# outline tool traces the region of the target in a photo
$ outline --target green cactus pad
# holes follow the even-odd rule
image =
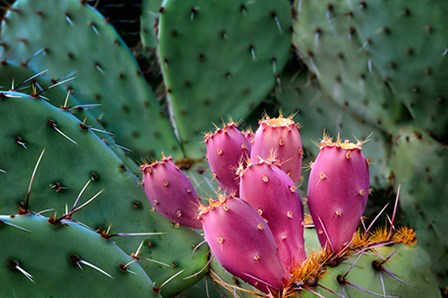
[[[193,158],[200,158],[204,157],[203,133],[212,129],[211,122],[220,123],[222,117],[232,116],[235,120],[243,118],[262,101],[275,83],[276,77],[287,61],[291,42],[291,17],[289,0],[276,1],[244,0],[229,1],[189,0],[169,0],[164,2],[161,8],[159,27],[159,42],[158,46],[163,73],[168,95],[178,132],[188,157]]]
[[[107,129],[114,133],[118,144],[132,149],[132,155],[136,160],[160,154],[164,150],[170,150],[175,157],[182,156],[180,148],[168,119],[162,116],[160,106],[152,91],[146,83],[130,51],[107,21],[93,9],[79,0],[69,0],[65,1],[53,0],[36,1],[18,0],[6,15],[2,25],[2,41],[3,49],[1,56],[21,64],[25,64],[34,69],[48,69],[47,78],[58,80],[69,77],[77,77],[65,87],[74,90],[75,95],[83,104],[100,103],[103,109],[91,111],[95,116],[100,118]]]
[[[376,126],[389,129],[394,126],[397,121],[401,120],[404,107],[401,103],[392,100],[393,94],[365,52],[363,45],[355,29],[347,1],[324,1],[303,0],[295,2],[295,7],[297,15],[294,24],[294,33],[293,40],[299,54],[317,79],[323,92],[345,109],[351,110],[361,118]]]
[[[448,257],[448,240],[445,235],[448,224],[448,206],[446,202],[446,196],[448,189],[446,170],[448,163],[448,148],[440,144],[423,131],[408,126],[399,130],[394,137],[394,144],[390,168],[392,172],[391,178],[395,182],[396,188],[401,187],[400,196],[400,202],[404,215],[402,220],[406,223],[411,224],[415,227],[420,244],[427,250],[432,259],[433,268],[440,280],[441,287],[448,287],[448,274],[446,261]]]
[[[2,248],[0,256],[0,296],[5,297],[107,297],[129,296],[134,297],[160,297],[152,292],[152,282],[140,265],[111,241],[105,239],[93,231],[75,222],[65,220],[56,225],[49,222],[49,218],[30,214],[22,215],[0,216],[0,237],[2,241]]]
[[[44,77],[24,66],[21,66],[5,61],[0,66],[0,84],[1,88],[13,91],[19,91],[30,95],[36,98],[43,98],[56,107],[59,107],[72,114],[80,120],[102,139],[114,152],[133,173],[141,173],[138,167],[135,163],[121,147],[115,143],[113,137],[92,114],[89,110],[91,108],[95,109],[100,107],[91,107],[82,105],[78,99],[67,91],[63,86],[48,80]]]
[[[387,78],[397,98],[406,105],[416,125],[428,130],[437,138],[448,141],[448,112],[448,83],[448,23],[445,18],[448,11],[448,2],[443,0],[415,1],[398,0],[394,1],[384,0],[363,1],[361,6],[357,1],[350,1],[353,14],[353,24],[359,33],[360,39],[365,45],[365,49],[374,64],[380,71],[383,77]]]
[[[339,297],[340,295],[360,298],[373,296],[416,297],[414,298],[426,297],[437,298],[441,296],[434,277],[429,266],[430,262],[428,254],[419,246],[406,246],[402,244],[391,246],[383,246],[375,248],[375,250],[362,253],[361,257],[357,256],[353,256],[336,267],[331,267],[327,268],[325,276],[319,281],[320,287],[312,289],[325,297]],[[376,271],[373,267],[373,263],[386,261],[382,266],[384,271]],[[318,296],[305,290],[302,297],[318,297]],[[341,285],[341,277],[346,274],[345,285]],[[338,294],[337,296],[322,288],[324,287]],[[386,271],[396,276],[392,277]],[[389,256],[389,260],[385,261]]]
[[[154,49],[157,47],[157,39],[154,26],[156,25],[156,20],[158,12],[162,4],[162,0],[142,0],[142,13],[140,19],[141,28],[140,31],[141,42],[145,48]]]
[[[0,160],[0,187],[3,191],[0,203],[0,212],[4,214],[15,214],[21,201],[22,208],[38,212],[45,210],[60,217],[66,214],[66,208],[70,210],[83,187],[89,182],[77,205],[81,205],[102,190],[104,190],[96,199],[80,211],[73,214],[73,219],[78,220],[94,229],[105,231],[110,227],[109,235],[119,233],[133,233],[160,232],[165,234],[153,236],[112,237],[115,242],[127,253],[135,252],[143,241],[143,246],[141,250],[142,266],[158,287],[171,277],[181,271],[183,272],[161,289],[161,295],[169,295],[182,291],[198,281],[206,270],[199,272],[206,266],[208,250],[205,244],[195,251],[194,247],[203,240],[195,231],[175,227],[152,210],[141,186],[138,185],[138,180],[123,164],[104,142],[93,133],[79,125],[82,123],[69,113],[54,107],[45,101],[36,99],[23,94],[12,92],[1,92],[0,97],[0,125],[3,129],[0,134],[0,155],[9,157]],[[45,150],[34,179],[28,207],[24,206],[31,175],[39,157],[45,147]]]

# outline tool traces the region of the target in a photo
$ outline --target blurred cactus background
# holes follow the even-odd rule
[[[448,238],[444,234],[448,227],[448,21],[448,1],[444,0],[163,0],[2,0],[0,15],[0,244],[0,297],[79,297],[83,296],[136,297],[248,297],[252,296],[315,297],[448,297]],[[364,224],[382,232],[381,227],[410,227],[415,230],[416,242],[401,239],[370,254],[362,254],[365,247],[330,266],[327,261],[321,275],[306,276],[306,284],[294,284],[279,292],[269,292],[276,287],[257,286],[253,279],[230,275],[213,256],[200,225],[187,225],[161,216],[147,199],[139,166],[162,159],[178,166],[192,183],[195,200],[217,198],[215,191],[220,179],[207,163],[206,142],[212,139],[213,132],[228,121],[249,136],[265,115],[289,117],[299,124],[304,168],[293,181],[297,196],[303,198],[306,223],[308,166],[320,152],[319,143],[324,134],[359,141],[369,164],[371,189],[364,214]],[[320,249],[315,230],[305,225],[306,264],[314,264],[312,251]],[[372,259],[391,260],[387,268]],[[369,249],[379,241],[368,237]],[[242,138],[243,150],[252,141]],[[392,242],[397,233],[383,236]]]

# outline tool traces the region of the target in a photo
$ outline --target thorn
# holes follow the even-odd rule
[[[271,62],[272,60],[272,63],[273,73],[277,73],[276,60],[276,58],[272,58]]]
[[[0,173],[5,173],[6,174],[8,172],[2,169],[0,169]]]
[[[145,233],[144,232],[140,233],[119,233],[107,235],[107,239],[111,238],[112,237],[125,237],[142,236],[146,236],[163,235],[167,233],[163,232],[149,232]]]
[[[67,79],[66,79],[58,82],[49,86],[46,88],[42,90],[38,93],[35,95],[39,96],[43,93],[44,93],[51,89],[55,87],[66,83],[75,79],[76,79],[76,77],[72,77]]]
[[[192,255],[193,256],[197,249],[204,244],[207,243],[204,239],[203,241],[202,241],[193,248]]]
[[[366,236],[374,224],[385,210],[388,207],[389,203],[389,201],[376,216],[372,222],[371,222],[364,234]]]
[[[70,213],[62,217],[61,219],[66,219],[66,216],[68,216],[68,218],[71,218],[72,215],[86,206],[98,197],[104,190],[105,189],[102,189],[90,199],[80,206],[76,208],[71,210]]]
[[[169,278],[159,287],[158,286],[159,291],[167,284],[172,280],[178,276],[178,275],[182,274],[185,270],[186,269],[182,269],[182,270],[178,272]]]
[[[275,289],[277,288],[273,286],[273,285],[266,282],[256,277],[246,273],[243,274],[245,275],[259,282],[260,282],[265,285],[274,289]]]
[[[92,179],[89,179],[85,185],[83,187],[77,197],[71,209],[72,212],[76,207],[76,205],[77,205],[80,198],[86,189],[92,181]]]
[[[329,234],[328,234],[324,225],[320,217],[318,215],[318,219],[319,221],[322,226],[323,232],[324,232],[327,239],[327,241],[330,246],[331,251],[334,251],[333,246],[329,237]]]
[[[80,109],[85,110],[99,107],[103,106],[100,104],[87,104],[83,105],[76,105],[68,108],[68,110],[76,109]]]
[[[73,26],[74,24],[69,14],[67,13],[65,13],[65,19],[70,26]]]
[[[395,223],[395,217],[397,212],[399,199],[400,193],[401,185],[399,185],[397,191],[395,202],[394,208],[391,221],[390,231],[391,233],[394,229],[395,231],[394,221]]]
[[[112,279],[114,279],[111,275],[102,269],[74,255],[72,255],[69,257],[72,262],[79,266],[81,270],[83,270],[82,265],[85,265],[99,272]]]
[[[62,105],[61,109],[66,110],[68,105],[69,98],[71,93],[69,90],[67,93],[67,95],[65,99],[63,106]]]
[[[96,23],[92,22],[90,23],[90,27],[92,30],[96,35],[99,35],[99,33],[98,29],[96,25]]]
[[[31,231],[27,229],[11,223],[0,219],[0,225],[4,224],[5,225],[12,226],[10,227],[16,228],[23,231],[31,233]]]
[[[279,19],[276,13],[274,12],[273,11],[272,16],[275,22],[277,27],[280,34],[284,33],[283,32]]]
[[[183,278],[183,280],[185,280],[197,277],[200,273],[209,268],[209,266],[214,257],[214,255],[212,255],[206,264],[198,271],[189,276]]]
[[[69,137],[60,130],[55,122],[51,119],[49,120],[48,121],[48,125],[53,129],[60,134],[65,138],[71,142],[76,145],[78,145],[74,140]]]
[[[198,7],[193,7],[192,9],[191,7],[190,20],[193,21],[195,16],[198,11]]]
[[[95,66],[96,70],[102,74],[104,73],[104,69],[102,67],[99,63],[96,63]]]
[[[22,212],[18,212],[23,214],[25,213],[29,213],[28,206],[29,208],[29,201],[31,193],[32,186],[35,178],[36,173],[41,161],[44,154],[46,150],[46,148],[44,148],[41,153],[35,166],[31,176],[30,182],[28,187],[27,194],[24,207]]]
[[[47,69],[45,70],[44,70],[32,76],[21,83],[14,88],[14,81],[13,79],[12,86],[12,90],[16,90],[24,85],[35,78],[40,76],[44,74],[49,70]]]
[[[35,284],[34,279],[33,281],[33,276],[22,268],[20,266],[18,262],[14,260],[11,260],[9,263],[9,265],[11,269],[19,271],[21,273],[29,280],[33,283]]]
[[[253,61],[256,61],[256,55],[255,50],[253,45],[252,44],[249,46],[249,50]]]

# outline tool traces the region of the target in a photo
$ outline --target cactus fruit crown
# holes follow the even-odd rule
[[[339,134],[338,135],[336,141],[334,142],[332,138],[325,133],[324,133],[323,137],[319,145],[320,150],[321,149],[325,147],[339,147],[345,150],[352,150],[357,149],[361,150],[364,143],[368,142],[368,138],[364,140],[359,140],[358,139],[356,143],[353,143],[348,140],[346,140],[342,141]]]
[[[282,127],[297,126],[300,130],[300,126],[297,122],[296,124],[293,119],[294,115],[293,115],[286,117],[282,117],[284,116],[280,113],[279,117],[273,118],[269,117],[268,115],[264,115],[262,119],[259,121],[259,125],[263,127]]]

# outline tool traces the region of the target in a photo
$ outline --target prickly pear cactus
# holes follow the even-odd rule
[[[51,297],[100,296],[105,295],[109,296],[160,297],[152,291],[152,282],[140,265],[110,240],[105,239],[98,234],[82,225],[70,220],[55,222],[50,218],[32,214],[20,215],[0,216],[0,236],[2,243],[0,274],[0,296],[5,297],[15,296]]]
[[[73,115],[81,121],[86,129],[88,128],[102,139],[133,173],[139,173],[138,167],[125,151],[122,146],[118,145],[113,138],[113,134],[106,130],[100,121],[91,114],[90,109],[98,108],[100,104],[88,105],[83,105],[71,92],[66,90],[63,85],[49,80],[42,76],[46,71],[35,73],[25,66],[16,64],[6,60],[0,64],[0,86],[5,90],[20,92],[28,94],[34,98],[46,100],[55,106]]]
[[[195,210],[204,230],[204,237],[219,264],[211,262],[210,277],[230,295],[239,296],[267,294],[276,297],[346,297],[362,297],[366,295],[418,297],[425,294],[431,297],[440,297],[437,281],[431,271],[429,257],[416,243],[416,235],[413,229],[396,225],[396,208],[390,218],[387,227],[373,227],[379,217],[367,223],[361,218],[370,192],[368,161],[361,152],[362,142],[352,143],[338,139],[334,142],[326,136],[320,144],[320,152],[311,167],[306,200],[311,216],[303,217],[302,202],[292,179],[292,173],[281,168],[282,160],[289,160],[301,151],[301,144],[297,143],[282,156],[274,149],[266,160],[259,155],[257,164],[251,160],[243,161],[235,171],[239,176],[239,188],[238,197],[233,194],[224,196],[218,194],[216,199],[209,199],[208,205],[201,205]],[[272,140],[278,140],[278,134],[266,133],[265,138],[251,138],[251,156],[256,146],[271,146]],[[164,189],[147,189],[148,198],[156,197],[165,200],[173,196]],[[288,124],[276,128],[285,130],[283,146],[296,137]],[[291,118],[272,118],[271,124],[295,123]],[[195,200],[185,199],[182,208],[188,208]],[[234,143],[234,151],[242,154],[240,143]],[[169,188],[172,183],[168,181],[164,186]],[[264,129],[262,120],[259,129]],[[164,211],[160,213],[170,218]],[[229,152],[228,148],[221,153]],[[156,178],[144,177],[149,180]]]
[[[167,93],[180,138],[189,157],[200,158],[205,154],[201,145],[202,133],[209,130],[210,122],[219,123],[222,117],[229,115],[237,119],[247,116],[252,109],[256,107],[274,85],[277,76],[287,61],[291,42],[291,17],[289,0],[273,1],[248,0],[228,1],[207,1],[168,0],[164,2],[160,10],[158,50]]]
[[[439,140],[448,141],[448,134],[447,130],[448,122],[448,97],[448,87],[446,83],[448,76],[448,41],[446,15],[448,11],[448,2],[441,0],[419,1],[391,1],[385,0],[375,1],[348,1],[352,14],[352,24],[356,30],[369,58],[388,82],[394,93],[394,98],[400,101],[407,107],[415,125],[428,131]]]
[[[30,210],[37,212],[46,210],[59,218],[69,214],[75,219],[103,233],[105,237],[113,237],[117,244],[128,254],[135,252],[143,241],[143,246],[140,252],[141,264],[155,283],[154,287],[164,295],[170,295],[181,291],[199,280],[207,261],[208,250],[205,246],[195,247],[203,240],[196,232],[171,224],[152,211],[137,178],[107,146],[102,140],[69,113],[53,106],[41,99],[36,99],[18,92],[2,92],[0,97],[1,131],[0,135],[1,155],[9,157],[0,160],[0,187],[3,191],[0,203],[0,212],[13,215],[19,209],[25,213]],[[97,197],[79,212],[72,212],[94,197]],[[131,235],[149,232],[163,233],[155,236]],[[27,193],[31,179],[33,183],[31,194]],[[39,164],[36,174],[32,174],[37,163]],[[172,277],[170,283],[163,284]]]
[[[49,79],[62,80],[68,78],[77,78],[66,85],[83,104],[101,104],[101,109],[91,109],[92,114],[99,118],[106,128],[115,134],[116,142],[130,148],[134,158],[144,158],[160,154],[162,150],[169,148],[173,156],[181,157],[181,149],[174,135],[173,130],[167,118],[162,116],[160,106],[151,89],[146,83],[136,62],[130,51],[112,27],[101,15],[82,1],[73,0],[63,1],[54,0],[36,1],[18,0],[8,12],[3,21],[1,37],[2,45],[1,57],[29,67],[38,71],[48,69],[46,75]]]
[[[448,287],[448,276],[446,262],[448,255],[448,242],[443,233],[448,225],[446,214],[448,214],[448,206],[445,201],[448,188],[446,174],[446,167],[448,163],[448,148],[440,144],[423,131],[412,127],[404,127],[398,131],[394,137],[394,144],[391,163],[391,178],[397,187],[401,187],[400,196],[401,205],[403,212],[403,222],[415,226],[420,245],[425,248],[431,256],[433,268],[440,280],[441,287]]]

